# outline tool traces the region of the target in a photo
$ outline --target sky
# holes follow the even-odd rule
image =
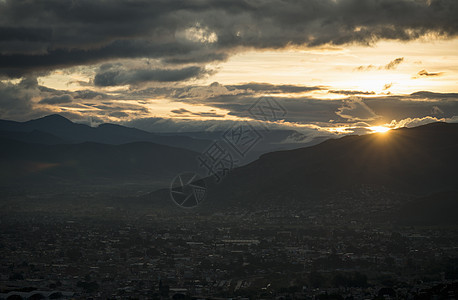
[[[24,121],[56,113],[75,121],[96,126],[107,121],[152,131],[170,132],[223,129],[235,122],[256,121],[272,128],[293,129],[313,135],[340,134],[358,134],[406,126],[410,127],[437,121],[458,122],[458,0],[222,0],[216,1],[202,0],[0,0],[0,119]],[[283,113],[267,120],[249,111],[258,101],[269,101],[282,109]]]

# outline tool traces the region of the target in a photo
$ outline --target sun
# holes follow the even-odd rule
[[[383,126],[371,126],[373,127],[368,127],[368,129],[372,130],[373,133],[386,133],[391,130],[391,128]]]

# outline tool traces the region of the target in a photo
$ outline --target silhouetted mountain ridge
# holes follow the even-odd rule
[[[24,122],[20,122],[0,120],[0,131],[9,132],[8,136],[3,136],[9,138],[27,142],[34,142],[39,139],[31,134],[30,140],[24,140],[24,136],[19,133],[27,132],[32,133],[37,131],[49,134],[57,137],[66,143],[72,143],[93,142],[116,145],[135,142],[144,141],[192,150],[201,152],[209,146],[212,141],[208,140],[191,138],[186,136],[179,136],[169,135],[165,136],[119,125],[111,124],[102,124],[97,127],[93,127],[83,124],[74,123],[62,116],[55,114]],[[14,137],[13,132],[18,132],[19,138]]]
[[[281,201],[285,203],[313,199],[319,199],[342,190],[349,189],[356,185],[367,184],[383,187],[397,192],[420,196],[456,188],[456,171],[458,167],[458,124],[435,123],[413,128],[403,128],[391,131],[385,134],[372,134],[360,136],[348,136],[338,139],[331,139],[315,146],[293,150],[275,152],[262,155],[259,159],[245,166],[235,169],[225,177],[221,184],[212,185],[209,191],[209,197],[218,205],[222,203],[256,203],[260,205]]]
[[[93,142],[116,145],[142,141],[182,148],[198,152],[205,152],[214,140],[222,141],[225,131],[212,131],[169,133],[154,133],[120,125],[107,123],[101,124],[96,127],[75,123],[58,114],[54,114],[37,119],[23,122],[0,120],[0,137],[26,142],[48,144]],[[239,157],[239,164],[243,165],[256,159],[262,154],[273,151],[292,149],[314,145],[324,140],[327,137],[320,137],[308,136],[293,130],[267,130],[257,128],[258,133],[261,137],[250,150],[245,157]]]

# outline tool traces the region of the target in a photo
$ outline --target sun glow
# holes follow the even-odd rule
[[[373,133],[386,133],[391,130],[391,128],[383,126],[371,126],[373,127],[368,127],[368,129],[372,130]]]

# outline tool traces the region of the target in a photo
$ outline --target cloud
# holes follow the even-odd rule
[[[53,113],[60,113],[79,121],[92,118],[93,122],[114,122],[129,119],[133,124],[148,127],[145,123],[134,121],[149,117],[154,112],[149,110],[156,98],[167,98],[170,103],[174,118],[193,118],[196,123],[192,123],[195,128],[215,128],[229,124],[227,119],[247,118],[262,122],[263,118],[249,113],[250,107],[264,95],[269,94],[285,110],[285,114],[278,115],[270,120],[270,125],[280,128],[326,128],[343,126],[355,132],[363,132],[365,127],[360,122],[373,126],[383,123],[389,124],[393,120],[422,119],[428,117],[452,120],[458,116],[458,93],[436,93],[428,91],[421,91],[408,95],[375,95],[369,92],[346,90],[330,90],[329,92],[350,96],[345,99],[321,99],[313,98],[313,93],[307,94],[308,91],[318,90],[329,91],[324,87],[310,87],[298,85],[278,85],[263,83],[249,83],[230,85],[215,83],[203,86],[193,86],[177,83],[125,89],[102,93],[85,89],[77,91],[56,90],[39,85],[35,77],[28,77],[16,83],[0,82],[0,118],[5,119],[25,120]],[[186,130],[189,123],[183,121],[177,124],[161,120],[154,124],[165,131]],[[103,72],[118,68],[107,65],[98,70]],[[213,119],[203,127],[199,127],[197,123],[209,119]],[[199,111],[194,111],[193,104],[198,104]],[[121,65],[123,71],[129,67]]]
[[[110,116],[118,118],[123,118],[130,117],[128,116],[130,115],[125,112],[120,111],[117,111],[109,113]]]
[[[56,96],[48,98],[44,98],[38,102],[41,104],[48,104],[52,105],[57,104],[70,103],[72,102],[72,98],[70,95],[66,94],[61,96]]]
[[[458,93],[439,93],[427,91],[420,91],[418,92],[412,93],[411,96],[418,99],[438,100],[447,99],[454,100],[458,100]]]
[[[281,93],[301,93],[319,90],[323,88],[314,86],[313,87],[297,85],[276,85],[268,83],[262,83],[250,82],[250,83],[234,85],[229,85],[226,87],[230,90],[244,90],[248,93],[252,93],[261,92],[272,94]]]
[[[34,112],[32,98],[39,93],[37,78],[33,77],[26,77],[16,84],[10,83],[4,83],[0,81],[0,117],[4,119],[8,119],[23,120],[36,114],[42,113],[39,111]]]
[[[243,118],[255,118],[261,120],[266,120],[265,116],[258,114],[250,114],[249,109],[256,103],[266,106],[263,111],[268,115],[268,120],[276,122],[280,122],[284,121],[301,123],[305,122],[319,122],[326,120],[335,119],[336,115],[334,113],[341,104],[341,101],[333,100],[320,100],[307,97],[268,97],[273,99],[284,109],[285,113],[269,114],[270,109],[268,103],[258,102],[260,98],[256,95],[222,95],[224,96],[215,97],[204,100],[205,105],[228,111],[228,115]],[[191,99],[183,99],[184,102],[195,101]]]
[[[221,84],[217,82],[214,82],[207,86],[194,86],[175,90],[179,98],[199,98],[203,99],[225,95],[235,95],[240,94],[245,92],[235,89],[229,90],[228,87]]]
[[[385,64],[384,69],[389,70],[397,69],[395,68],[404,61],[404,57],[400,57],[402,58],[397,58],[394,60],[390,62],[386,65]]]
[[[152,132],[184,132],[207,131],[224,131],[232,126],[237,123],[236,121],[224,120],[194,120],[190,119],[170,118],[154,118],[148,117],[146,118],[140,118],[127,121],[122,123],[123,124],[128,126],[133,127]]]
[[[398,65],[402,63],[404,61],[404,57],[400,57],[402,58],[397,58],[391,61],[387,64],[386,65],[377,67],[377,66],[371,64],[366,66],[360,66],[354,69],[356,71],[362,71],[381,70],[392,70],[396,69]]]
[[[221,96],[261,96],[265,94],[279,94],[283,93],[288,94],[297,94],[320,90],[325,88],[313,86],[291,85],[279,85],[264,83],[258,83],[254,82],[235,85],[223,85],[217,82],[213,82],[207,86],[199,86],[195,85],[189,86],[171,86],[149,87],[144,89],[140,89],[130,92],[130,97],[135,96],[143,97],[148,96],[150,97],[157,96],[184,99],[192,98],[200,100],[211,98],[217,98]]]
[[[203,131],[208,132],[225,132],[230,128],[242,124],[246,124],[246,121],[222,120],[199,120],[191,119],[169,118],[153,118],[149,117],[119,122],[122,124],[131,127],[133,127],[152,132],[199,132]],[[271,130],[295,130],[305,134],[308,136],[321,136],[325,135],[330,136],[333,135],[323,130],[319,126],[309,127],[298,127],[293,123],[274,123],[250,122],[251,125],[262,130],[268,128]]]
[[[441,117],[451,117],[458,113],[458,94],[452,93],[435,93],[426,91],[414,93],[410,95],[396,96],[389,95],[381,96],[375,96],[371,92],[351,91],[335,91],[349,96],[360,95],[360,97],[351,97],[347,99],[318,99],[308,96],[272,96],[286,111],[285,115],[275,120],[277,122],[285,121],[300,124],[323,124],[332,122],[346,124],[354,123],[363,120],[382,122],[389,122],[394,119],[400,120],[410,117],[424,117],[430,115],[436,105],[445,113]],[[249,108],[262,96],[264,92],[250,93],[243,89],[232,90],[238,92],[232,94],[228,92],[234,86],[226,86],[215,83],[211,85],[223,93],[210,92],[206,94],[202,92],[191,95],[184,93],[190,89],[180,89],[174,94],[172,89],[167,89],[166,93],[163,88],[158,91],[147,89],[149,98],[156,93],[165,94],[174,101],[192,104],[201,104],[227,111],[227,115],[243,118],[254,118],[248,112]],[[372,97],[363,97],[365,92]],[[209,87],[197,87],[203,90]],[[242,84],[236,87],[241,88]]]
[[[405,96],[391,96],[367,98],[363,101],[381,118],[376,121],[388,123],[392,120],[401,120],[409,118],[422,118],[431,116],[433,111],[438,110],[433,107],[439,107],[443,114],[439,115],[444,118],[450,118],[458,114],[458,97],[452,98],[451,95],[445,94],[449,97],[443,97],[440,93],[433,97],[435,93],[425,92],[425,93],[429,98],[424,97],[423,93],[416,93]]]
[[[102,103],[86,104],[84,108],[87,112],[89,108],[93,108],[92,111],[100,115],[110,115],[114,112],[124,112],[128,113],[133,116],[138,115],[148,114],[149,112],[148,108],[135,102],[131,103],[121,102],[116,101],[107,101]]]
[[[458,100],[458,93],[438,93],[426,91],[419,91],[421,92],[416,92],[411,94],[411,96],[416,98],[419,99],[427,99],[432,100],[443,99]]]
[[[393,83],[388,83],[384,85],[383,90],[389,90],[393,85]]]
[[[198,116],[204,117],[221,118],[225,117],[225,115],[223,114],[219,114],[215,112],[209,111],[211,112],[203,112],[193,113],[193,115]]]
[[[373,91],[370,92],[366,91],[361,91],[343,90],[330,90],[329,93],[337,94],[348,95],[375,95],[375,92]]]
[[[90,90],[78,90],[80,91],[76,91],[73,96],[76,99],[100,99],[100,100],[109,98],[108,97],[108,95],[103,93],[97,92]]]
[[[377,67],[371,64],[371,65],[363,66],[359,66],[353,70],[357,71],[368,71],[372,70],[377,69]]]
[[[458,3],[453,0],[338,0],[309,0],[305,1],[275,0],[249,2],[241,0],[227,1],[191,0],[184,2],[180,0],[154,1],[133,0],[129,1],[117,0],[113,1],[95,0],[67,1],[56,0],[38,1],[25,1],[8,0],[0,2],[0,74],[9,77],[19,77],[35,72],[42,72],[74,66],[107,62],[120,59],[139,58],[157,59],[164,64],[203,64],[225,60],[231,55],[247,49],[278,49],[290,46],[306,46],[313,47],[327,44],[338,45],[353,43],[372,44],[381,39],[408,41],[427,36],[447,38],[457,36],[458,26],[455,17],[458,13]]]
[[[393,120],[392,120],[390,124],[390,127],[396,128],[407,127],[414,127],[436,122],[444,122],[447,120],[443,118],[438,118],[430,116],[425,116],[427,117],[419,118],[407,118],[399,121]]]
[[[201,67],[193,66],[180,69],[128,69],[123,66],[115,65],[111,65],[109,66],[102,66],[94,78],[94,85],[99,86],[133,85],[152,81],[161,82],[172,82],[188,80],[194,78],[199,78],[211,72]]]
[[[415,79],[423,77],[435,77],[442,76],[443,74],[443,72],[438,72],[432,73],[434,72],[429,72],[424,69],[424,70],[419,71],[417,75],[411,78]]]
[[[219,114],[214,111],[216,110],[212,110],[208,112],[192,112],[186,109],[182,108],[179,109],[171,110],[172,113],[183,116],[196,116],[205,117],[222,118],[226,115],[223,114]]]
[[[172,113],[179,114],[187,114],[192,112],[188,110],[183,108],[181,108],[179,109],[171,110]]]
[[[342,106],[335,112],[338,116],[351,121],[369,121],[374,120],[379,117],[366,103],[364,103],[362,99],[354,97],[344,101]]]

